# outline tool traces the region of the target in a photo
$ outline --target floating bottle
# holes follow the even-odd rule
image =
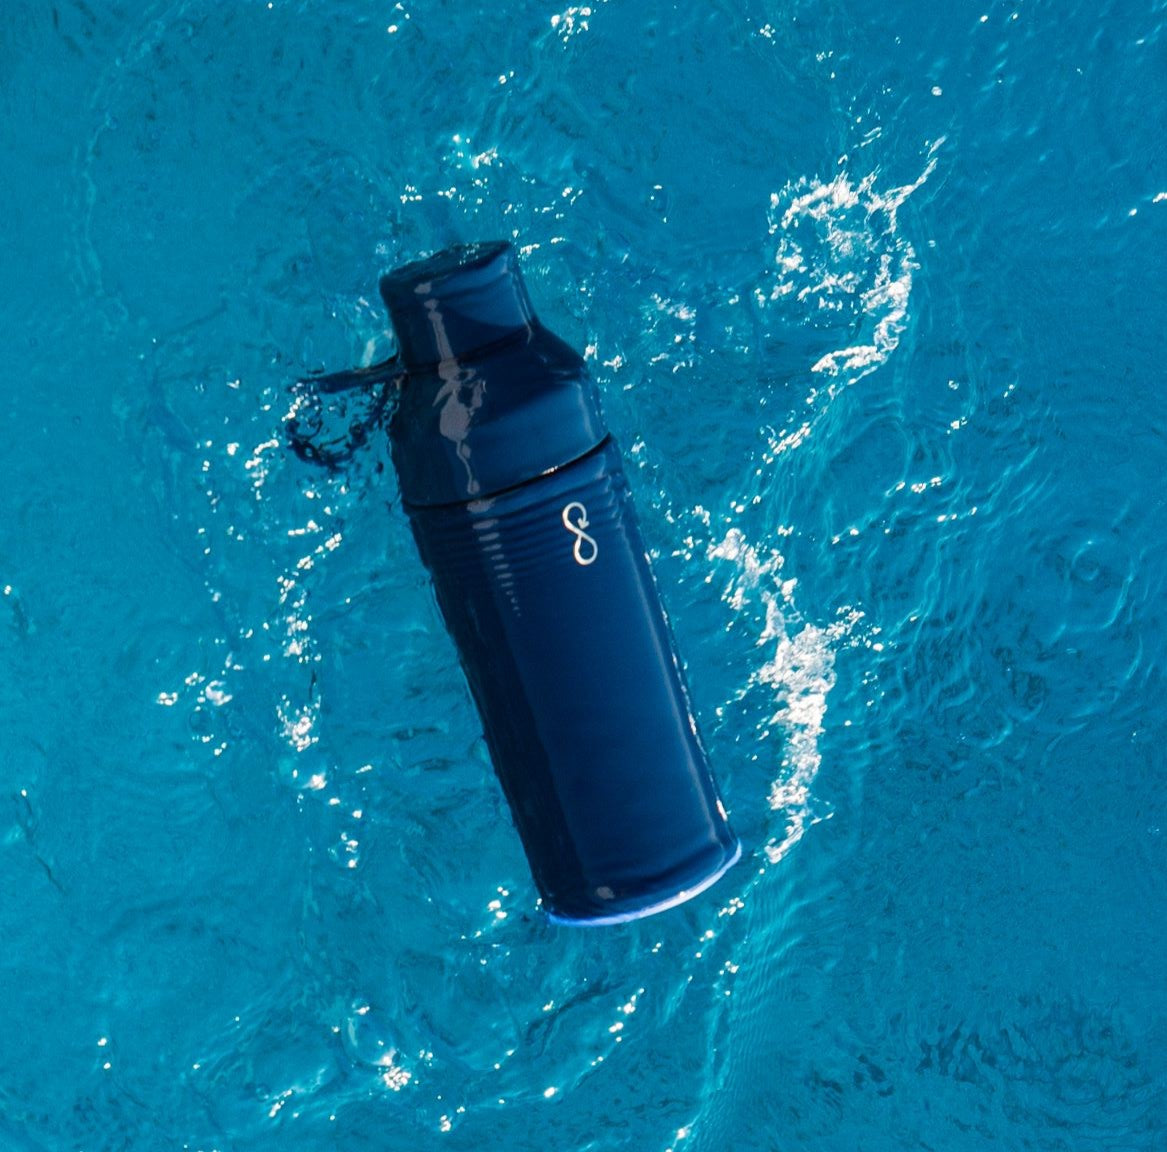
[[[460,245],[384,275],[379,284],[399,345],[400,395],[390,423],[391,449],[406,513],[479,712],[490,755],[548,915],[555,921],[600,924],[628,920],[676,905],[713,884],[741,855],[702,747],[669,626],[652,575],[617,447],[604,424],[596,386],[580,356],[538,322],[510,243]]]

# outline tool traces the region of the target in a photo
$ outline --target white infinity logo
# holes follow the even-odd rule
[[[598,544],[585,530],[590,525],[585,506],[576,500],[567,504],[562,510],[561,517],[565,528],[576,536],[573,548],[573,555],[576,562],[582,566],[589,565],[595,561],[598,555]],[[590,548],[590,552],[584,552],[585,545]],[[572,520],[572,515],[576,515],[576,521]]]

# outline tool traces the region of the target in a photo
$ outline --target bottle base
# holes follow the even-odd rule
[[[714,871],[704,876],[698,881],[670,894],[662,899],[632,908],[606,914],[575,916],[547,910],[546,915],[553,924],[577,927],[589,927],[619,924],[641,919],[673,908],[695,897],[715,884],[742,857],[742,847],[738,841],[732,854]]]

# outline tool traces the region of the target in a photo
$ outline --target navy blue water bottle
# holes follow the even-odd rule
[[[510,243],[462,245],[384,275],[379,285],[399,343],[403,387],[390,424],[391,447],[405,509],[480,714],[488,748],[548,915],[556,921],[595,924],[628,920],[673,906],[711,885],[741,855],[702,749],[671,634],[652,576],[617,448],[604,425],[596,387],[580,356],[537,322]]]

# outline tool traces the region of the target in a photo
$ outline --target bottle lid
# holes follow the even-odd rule
[[[401,266],[381,278],[379,287],[395,332],[405,368],[413,369],[467,356],[523,331],[531,332],[537,322],[510,243],[498,241],[453,246],[430,257]]]
[[[607,438],[596,386],[582,358],[537,321],[523,282],[515,249],[507,242],[462,245],[397,269],[380,279],[380,288],[398,338],[406,378],[389,429],[403,499],[409,506],[436,506],[480,500],[538,478],[590,452]]]

